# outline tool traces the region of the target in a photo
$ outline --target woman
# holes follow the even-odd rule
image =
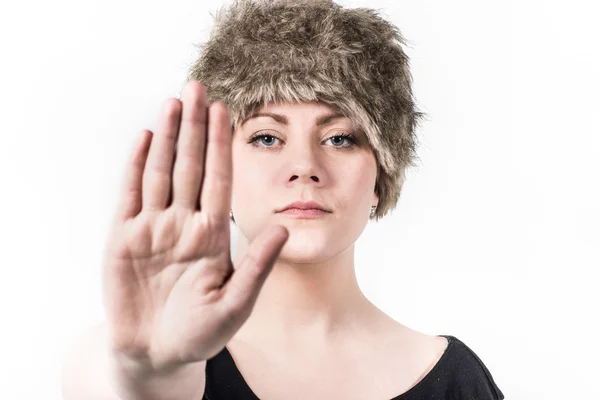
[[[430,336],[408,328],[383,313],[362,294],[354,272],[354,244],[370,219],[380,219],[397,204],[406,168],[412,165],[416,146],[415,129],[421,114],[414,107],[408,61],[399,44],[404,42],[397,29],[368,9],[345,9],[332,2],[324,1],[241,1],[218,13],[211,37],[191,72],[181,100],[168,99],[157,133],[143,131],[132,154],[120,204],[105,252],[104,285],[108,322],[98,337],[107,342],[110,378],[105,385],[115,398],[164,399],[401,399],[501,399],[505,398],[481,360],[461,340],[449,335]],[[229,217],[240,231],[235,260],[231,261]]]

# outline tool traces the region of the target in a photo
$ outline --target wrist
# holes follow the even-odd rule
[[[157,370],[151,366],[151,363],[132,359],[121,354],[109,351],[109,373],[112,385],[115,389],[117,395],[123,400],[188,400],[196,397],[196,392],[202,388],[194,388],[204,377],[206,362],[186,363],[163,368]]]

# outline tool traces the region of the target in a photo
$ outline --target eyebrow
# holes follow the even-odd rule
[[[266,112],[256,112],[243,120],[240,126],[241,126],[250,119],[260,117],[269,117],[273,119],[278,123],[287,126],[288,124],[288,119],[283,115],[274,113]],[[324,115],[320,117],[316,120],[316,125],[321,126],[325,125],[333,121],[333,120],[346,117],[344,114],[336,112],[336,113]]]

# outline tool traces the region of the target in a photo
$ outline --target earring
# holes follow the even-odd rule
[[[230,214],[229,212],[230,220],[234,222],[235,222],[233,214],[232,209],[230,209]]]
[[[375,215],[375,211],[377,207],[378,206],[372,206],[371,208],[370,217],[376,216]]]

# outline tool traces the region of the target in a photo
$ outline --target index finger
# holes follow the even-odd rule
[[[212,103],[209,108],[208,115],[208,129],[206,148],[206,163],[204,171],[205,172],[203,182],[201,189],[200,204],[200,210],[205,211],[214,216],[227,219],[231,205],[232,181],[232,130],[229,111],[225,103],[219,101]]]

